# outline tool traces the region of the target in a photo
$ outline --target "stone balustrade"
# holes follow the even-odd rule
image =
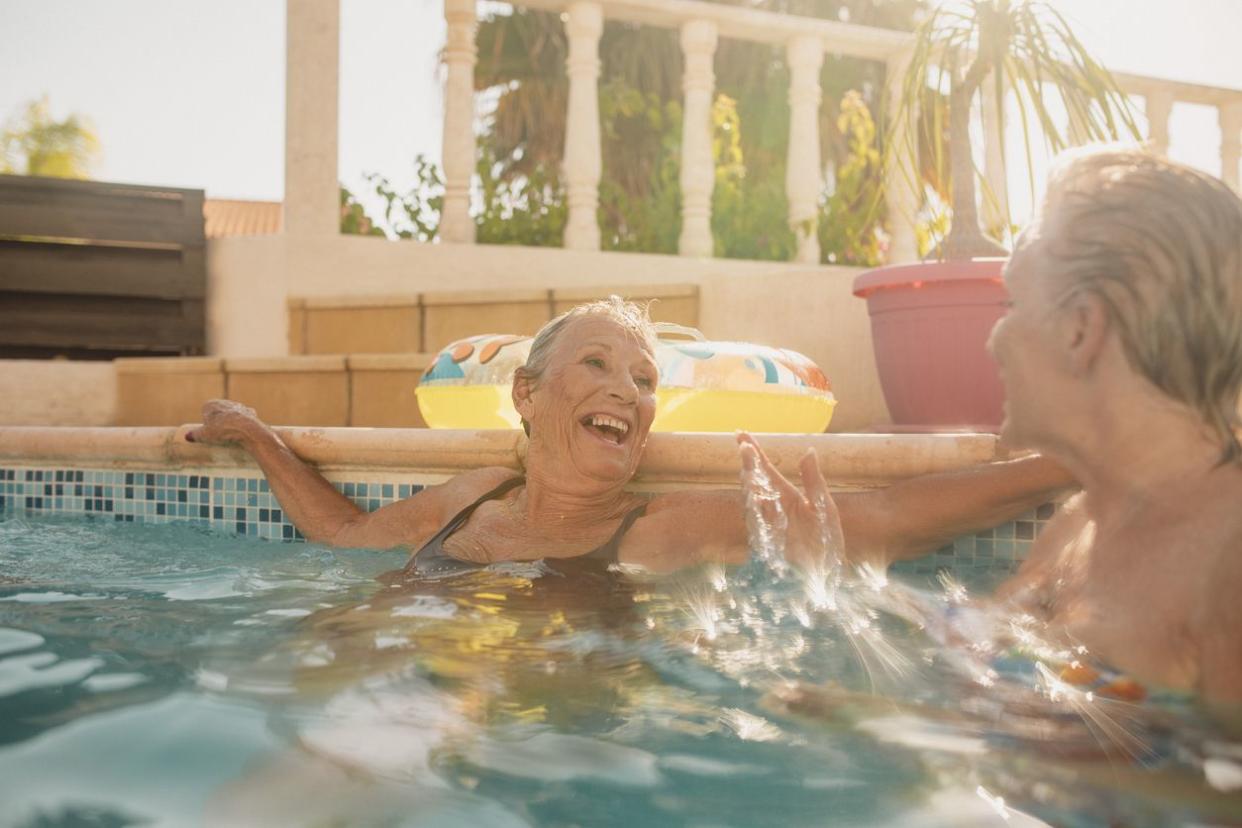
[[[712,254],[710,106],[715,93],[713,63],[718,38],[731,38],[784,46],[789,67],[791,115],[787,176],[789,221],[798,238],[797,262],[818,262],[815,220],[822,187],[817,114],[821,96],[818,73],[825,53],[883,62],[887,66],[889,100],[898,92],[913,40],[909,33],[693,0],[520,0],[523,7],[561,14],[569,42],[567,69],[570,85],[564,167],[569,212],[564,247],[584,251],[599,250],[600,233],[596,214],[601,167],[598,90],[600,37],[605,19],[678,30],[685,60],[682,158],[683,228],[678,251],[686,257],[708,257]],[[339,0],[288,0],[288,107],[286,149],[286,232],[325,233],[334,226],[338,212],[336,182],[336,42],[339,32]],[[466,243],[475,241],[469,210],[475,151],[473,81],[476,21],[475,0],[443,0],[447,31],[444,59],[446,70],[443,151],[445,198],[440,235],[444,241]],[[1222,179],[1239,189],[1239,158],[1242,153],[1242,91],[1118,74],[1122,90],[1146,103],[1150,140],[1157,151],[1168,152],[1170,115],[1176,102],[1212,106],[1220,112]],[[911,261],[917,256],[913,222],[922,198],[904,171],[892,170],[887,182],[891,261]],[[984,220],[997,224],[1007,213],[1000,116],[985,103],[982,113],[985,141]]]

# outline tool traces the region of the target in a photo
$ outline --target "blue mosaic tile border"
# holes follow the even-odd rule
[[[255,474],[190,474],[115,470],[20,467],[0,467],[0,515],[86,515],[118,521],[149,523],[185,522],[224,532],[278,541],[305,540],[287,519],[264,478]],[[894,572],[927,577],[947,570],[962,577],[974,572],[1013,571],[1024,558],[1032,541],[1055,510],[1048,503],[1010,523],[959,539],[922,558],[893,565]],[[421,491],[420,484],[385,482],[333,482],[335,488],[368,512]]]
[[[0,514],[59,515],[88,515],[116,521],[150,523],[184,522],[220,531],[273,540],[303,540],[302,536],[287,519],[264,478],[256,476],[60,468],[0,467]],[[345,482],[332,484],[363,510],[372,511],[423,489],[420,484],[387,482]]]
[[[894,572],[916,575],[936,575],[942,572],[952,572],[959,575],[973,571],[1014,571],[1025,558],[1032,542],[1055,512],[1055,505],[1049,502],[1011,522],[971,535],[958,538],[928,555],[915,560],[899,562],[892,567]]]

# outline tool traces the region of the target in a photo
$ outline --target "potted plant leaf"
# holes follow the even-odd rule
[[[972,109],[990,95],[1003,135],[1007,105],[1019,113],[1027,173],[1034,193],[1033,143],[1041,140],[1053,154],[1073,144],[1138,136],[1127,98],[1107,69],[1091,57],[1060,14],[1041,0],[957,0],[938,5],[916,30],[908,67],[889,127],[884,163],[899,166],[906,181],[921,193],[928,177],[946,193],[952,216],[950,231],[929,252],[930,261],[884,267],[864,273],[855,280],[854,293],[868,300],[879,371],[893,421],[902,426],[997,426],[1001,420],[1002,394],[998,373],[983,349],[989,331],[1003,311],[1005,296],[999,273],[1008,250],[980,226],[978,206],[980,171],[974,160],[970,132]]]

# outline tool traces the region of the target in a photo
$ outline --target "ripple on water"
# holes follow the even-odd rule
[[[14,655],[0,660],[0,699],[20,693],[37,689],[73,685],[80,682],[96,670],[104,666],[104,660],[97,658],[59,660],[54,653],[41,652],[24,655]]]
[[[5,627],[0,627],[0,656],[36,647],[42,645],[46,639],[36,633]]]

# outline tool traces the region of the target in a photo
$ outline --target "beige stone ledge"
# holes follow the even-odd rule
[[[304,460],[326,471],[394,474],[437,473],[450,474],[481,467],[498,466],[520,469],[525,440],[519,431],[456,431],[452,430],[277,427],[276,432]],[[798,462],[808,447],[815,447],[824,473],[834,486],[875,486],[926,473],[959,469],[997,458],[996,438],[991,435],[967,434],[897,435],[872,434],[825,434],[821,435],[760,435],[759,439],[778,467],[795,477]],[[251,460],[241,449],[188,443],[184,435],[193,425],[171,428],[102,428],[0,427],[0,462],[134,468],[218,468],[255,469]],[[647,488],[675,485],[735,485],[740,471],[736,443],[733,435],[674,433],[652,435],[634,483]]]
[[[205,374],[223,372],[224,360],[217,357],[163,357],[159,358],[119,358],[113,361],[118,374]]]
[[[552,292],[554,300],[558,302],[574,302],[578,303],[602,299],[614,294],[631,297],[652,298],[689,298],[698,297],[699,287],[693,284],[655,284],[641,285],[589,286],[570,288],[555,288]]]
[[[349,371],[366,371],[425,370],[432,362],[436,355],[424,353],[378,353],[374,354],[350,354],[346,357]]]
[[[550,291],[544,290],[516,289],[512,290],[491,290],[447,291],[422,294],[422,305],[427,306],[474,304],[549,302]]]
[[[422,303],[422,294],[415,293],[399,295],[332,296],[294,297],[288,299],[288,308],[293,309],[331,309],[389,307],[416,307]]]
[[[263,358],[234,358],[225,361],[225,370],[230,373],[274,373],[297,372],[329,372],[344,371],[346,360],[344,355],[305,355],[301,356]]]

